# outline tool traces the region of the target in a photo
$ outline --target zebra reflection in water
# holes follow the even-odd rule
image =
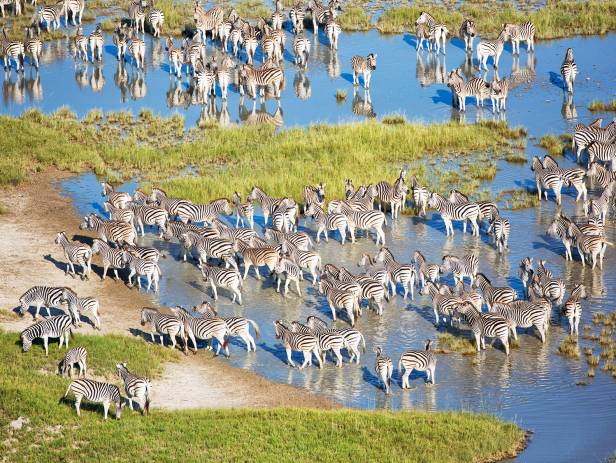
[[[363,96],[356,86],[354,89],[354,94],[352,102],[352,110],[355,115],[371,118],[377,117],[375,113],[371,99],[370,92],[367,90],[363,90]]]

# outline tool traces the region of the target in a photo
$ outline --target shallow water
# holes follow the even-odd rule
[[[271,380],[297,385],[325,395],[345,405],[364,408],[444,410],[457,409],[493,413],[534,432],[529,446],[517,460],[524,461],[593,461],[607,458],[614,450],[616,383],[597,367],[597,375],[588,386],[576,386],[577,382],[586,380],[587,362],[562,358],[557,351],[569,328],[564,320],[552,326],[545,345],[531,332],[520,334],[520,348],[514,349],[508,359],[498,345],[477,355],[463,356],[457,354],[439,355],[435,386],[425,386],[422,375],[412,375],[413,391],[401,391],[397,368],[398,357],[407,348],[420,348],[426,338],[435,339],[437,334],[429,298],[417,294],[414,302],[403,302],[400,294],[386,307],[382,318],[365,311],[357,326],[366,337],[367,349],[359,365],[345,363],[342,369],[336,369],[330,361],[322,371],[312,367],[301,371],[287,367],[283,347],[274,337],[272,321],[278,318],[304,320],[307,315],[316,314],[329,321],[331,316],[324,300],[306,282],[301,286],[304,296],[300,298],[292,290],[286,299],[276,293],[268,279],[258,282],[252,271],[244,286],[244,306],[232,304],[225,290],[221,291],[217,306],[221,314],[241,314],[258,322],[263,332],[255,353],[247,354],[240,342],[232,341],[230,365],[255,371]],[[511,285],[521,293],[521,284],[516,276],[519,262],[526,255],[546,259],[548,268],[565,279],[568,289],[582,280],[591,296],[583,305],[583,317],[580,328],[587,324],[595,311],[613,312],[616,276],[612,270],[616,262],[614,248],[607,250],[605,271],[584,269],[579,262],[565,263],[562,246],[544,234],[555,211],[555,203],[551,201],[533,209],[506,213],[513,226],[509,252],[499,256],[483,232],[480,239],[463,235],[458,225],[454,239],[445,237],[442,221],[430,212],[427,219],[402,217],[386,230],[387,244],[400,261],[410,262],[410,254],[416,249],[422,250],[430,262],[438,262],[443,254],[475,253],[480,256],[480,269],[497,285]],[[150,233],[140,242],[154,245],[168,254],[168,258],[161,260],[163,277],[159,296],[161,304],[191,306],[210,296],[195,265],[178,261],[179,245],[175,242],[161,242]],[[101,212],[101,197],[96,177],[90,173],[62,182],[63,191],[73,200],[77,213]],[[370,239],[361,236],[355,245],[341,246],[336,240],[317,245],[323,261],[345,266],[355,273],[362,252],[376,253],[376,247]],[[380,389],[373,371],[375,345],[381,345],[395,363],[393,394],[387,398]],[[568,195],[562,209],[569,215],[582,213]],[[530,178],[527,168],[513,168],[516,177]],[[507,186],[510,177],[499,172],[496,185]],[[122,190],[133,191],[138,182],[134,181],[122,186]],[[616,237],[616,230],[610,224],[608,234],[612,242]],[[343,316],[336,326],[348,326]],[[301,225],[314,232],[302,219]]]
[[[217,119],[222,124],[266,119],[285,126],[306,125],[317,121],[328,122],[351,121],[394,113],[405,114],[409,119],[429,122],[449,120],[508,120],[512,125],[525,125],[533,135],[564,132],[579,120],[590,119],[586,107],[591,100],[613,98],[615,91],[616,60],[612,59],[597,60],[601,56],[613,58],[616,36],[612,34],[601,37],[577,37],[538,43],[532,59],[522,46],[521,57],[513,58],[508,43],[500,61],[500,76],[512,76],[519,85],[511,91],[506,112],[496,116],[487,108],[477,110],[469,98],[466,115],[451,108],[451,94],[445,83],[447,72],[466,63],[463,43],[455,38],[447,44],[447,57],[415,52],[415,38],[408,35],[382,35],[375,31],[341,34],[338,52],[332,52],[322,30],[316,39],[309,29],[305,33],[312,43],[312,53],[306,70],[294,65],[292,51],[292,35],[288,34],[284,62],[286,87],[279,102],[269,99],[263,103],[245,98],[241,105],[238,90],[232,85],[227,103],[222,103],[218,88],[216,102],[204,106],[198,105],[184,106],[188,85],[187,76],[180,82],[170,77],[164,41],[146,35],[147,57],[146,73],[139,75],[129,62],[123,66],[117,63],[111,37],[107,35],[102,64],[84,64],[73,60],[69,38],[45,43],[41,69],[38,75],[29,68],[24,77],[5,72],[0,112],[15,115],[32,106],[50,113],[67,104],[81,117],[95,107],[105,111],[130,110],[136,114],[143,107],[162,114],[178,112],[184,115],[189,127],[202,120]],[[353,55],[377,52],[378,60],[369,93],[360,88],[354,92],[350,62]],[[579,71],[573,101],[563,96],[559,70],[565,50],[570,46],[574,48]],[[347,99],[339,105],[334,96],[337,89],[347,92]],[[215,51],[209,42],[208,55]],[[257,53],[257,62],[261,61],[260,48]],[[88,34],[93,26],[87,25],[85,30]],[[488,81],[494,76],[491,68]],[[69,29],[71,38],[76,31]]]

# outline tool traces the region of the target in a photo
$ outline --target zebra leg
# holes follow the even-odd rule
[[[129,405],[130,410],[132,411],[134,410],[133,405],[133,401],[132,397],[127,397],[127,398]]]
[[[335,307],[334,307],[332,302],[331,299],[328,298],[328,302],[332,315],[333,322],[334,321],[336,321],[336,312]]]
[[[414,369],[408,369],[410,370],[405,370],[405,371],[402,377],[402,388],[405,389],[409,389],[410,387],[409,381],[409,377],[413,370]]]
[[[80,417],[80,405],[82,398],[82,396],[80,395],[76,395],[75,403],[75,407],[76,411],[78,417]]]
[[[42,338],[43,340],[45,352],[45,355],[48,356],[48,336],[43,336]]]
[[[292,351],[290,347],[287,347],[286,350],[287,357],[288,363],[291,367],[295,368],[296,366],[291,357],[292,355]]]
[[[301,289],[300,290],[299,280],[295,279],[295,283],[297,291],[300,297],[302,296]]]

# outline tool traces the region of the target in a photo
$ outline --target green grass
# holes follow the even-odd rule
[[[523,12],[510,3],[491,1],[465,1],[459,8],[453,9],[426,3],[417,3],[413,6],[401,6],[388,9],[378,20],[377,27],[381,32],[390,33],[415,32],[415,21],[422,10],[429,11],[438,21],[447,25],[452,33],[456,36],[463,18],[473,18],[482,37],[496,37],[500,32],[502,23],[519,23],[530,20],[536,25],[536,39],[553,39],[577,35],[605,34],[616,29],[616,0],[591,0],[582,2],[573,0],[547,0],[546,5],[528,13]]]
[[[594,100],[588,105],[588,110],[592,112],[616,112],[616,98],[606,103],[598,100]]]
[[[545,134],[539,141],[538,146],[546,150],[550,156],[564,156],[565,144],[561,138],[556,136],[552,134]]]
[[[278,130],[268,126],[238,126],[227,129],[215,127],[205,131],[195,129],[185,132],[183,118],[179,115],[164,119],[144,111],[136,118],[126,113],[107,113],[105,122],[100,122],[100,112],[86,117],[89,122],[73,120],[70,112],[63,110],[49,117],[36,111],[27,111],[21,118],[0,117],[0,185],[16,184],[25,180],[30,172],[52,167],[73,172],[91,170],[100,175],[119,173],[126,179],[139,174],[145,180],[162,186],[169,194],[201,202],[232,194],[234,190],[246,192],[258,183],[270,195],[289,195],[301,200],[303,185],[323,182],[328,185],[328,195],[339,197],[343,195],[344,179],[351,177],[356,184],[369,183],[397,175],[401,167],[430,158],[448,156],[453,160],[452,173],[437,176],[432,187],[459,182],[462,177],[456,170],[455,161],[467,161],[478,153],[496,159],[514,151],[512,145],[526,134],[523,130],[510,128],[504,123],[485,123],[470,125],[451,123],[427,125],[414,123],[389,125],[374,121],[363,123],[335,125],[314,125],[309,127]],[[465,185],[476,187],[485,174],[471,170],[464,177]],[[175,176],[187,166],[208,174],[201,176]]]
[[[500,191],[495,199],[506,209],[513,210],[517,210],[535,207],[540,203],[537,194],[530,192],[524,188],[520,188],[514,189]]]
[[[525,434],[519,427],[491,416],[449,412],[403,412],[344,410],[328,411],[297,409],[259,409],[203,410],[168,412],[154,409],[148,418],[126,408],[120,421],[102,422],[102,407],[83,403],[81,419],[75,415],[72,398],[59,403],[70,381],[55,374],[57,363],[64,353],[52,345],[49,358],[45,356],[41,346],[36,344],[30,352],[21,354],[17,333],[0,333],[0,358],[4,371],[0,378],[0,428],[7,429],[8,423],[20,416],[29,419],[28,425],[18,431],[8,431],[0,442],[0,450],[8,462],[54,461],[98,461],[102,455],[112,455],[111,460],[138,462],[146,461],[171,462],[190,449],[190,461],[289,461],[300,462],[329,461],[433,461],[446,462],[469,461],[493,461],[513,456],[524,446]],[[115,364],[124,360],[136,372],[153,376],[159,374],[162,363],[182,354],[125,337],[77,335],[72,345],[84,345],[89,351],[88,361],[92,372],[120,385],[115,373]]]
[[[343,11],[337,18],[337,20],[343,30],[350,31],[363,31],[370,30],[373,26],[371,17],[360,4],[355,4],[351,3],[344,6]]]
[[[252,19],[256,19],[262,17],[269,20],[274,9],[266,6],[263,0],[239,0],[235,5],[235,9],[242,18]]]
[[[440,353],[454,353],[452,352],[460,353],[464,355],[473,355],[477,353],[476,347],[472,340],[468,338],[454,335],[449,333],[442,334],[439,334],[437,338],[437,351]]]

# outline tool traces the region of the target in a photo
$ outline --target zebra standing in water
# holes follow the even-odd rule
[[[128,11],[129,17],[131,21],[131,27],[136,29],[137,34],[141,28],[143,34],[146,14],[145,13],[145,8],[146,4],[144,0],[133,0],[129,7]]]
[[[507,34],[503,29],[496,41],[490,40],[481,40],[478,45],[476,53],[477,53],[478,66],[488,72],[487,61],[489,57],[493,57],[494,62],[493,63],[495,69],[497,69],[500,57],[502,53]]]
[[[535,172],[535,176],[539,199],[541,202],[542,198],[542,187],[546,202],[547,201],[548,191],[546,190],[550,189],[554,192],[557,205],[561,204],[561,193],[564,182],[561,175],[551,169],[546,169],[537,156],[534,156],[532,161],[531,170]]]
[[[513,24],[503,24],[502,32],[504,32],[510,39],[512,43],[512,54],[516,55],[516,49],[518,55],[520,54],[519,45],[520,41],[527,41],[527,52],[534,51],[534,39],[536,28],[532,22],[526,22],[519,25]]]
[[[473,41],[477,34],[477,29],[474,21],[470,19],[465,19],[462,23],[459,32],[460,37],[464,38],[465,45],[465,49],[467,53],[472,53]]]
[[[257,323],[253,320],[238,316],[234,316],[232,317],[221,317],[227,325],[230,336],[239,336],[246,344],[246,348],[249,353],[251,350],[256,352],[256,346],[255,341],[249,330],[249,323],[255,331],[255,336],[258,340],[260,337],[260,329]],[[202,304],[193,308],[194,311],[202,315],[206,318],[213,316],[217,318],[218,314],[215,308],[207,302],[204,301]]]
[[[388,248],[382,247],[375,257],[375,262],[383,264],[390,275],[390,288],[393,297],[396,293],[396,283],[400,282],[402,284],[404,291],[404,299],[405,301],[407,296],[410,292],[411,300],[414,300],[414,288],[418,280],[416,268],[413,265],[401,264],[395,260],[394,256]]]
[[[431,264],[427,262],[423,254],[418,250],[416,250],[413,255],[413,261],[419,268],[419,276],[421,283],[422,287],[424,287],[428,281],[438,284],[440,279],[441,267],[437,264]]]
[[[520,263],[519,268],[519,276],[524,288],[525,296],[528,296],[529,288],[531,284],[534,273],[533,264],[533,258],[529,257],[524,257]]]
[[[464,277],[469,277],[471,286],[473,286],[474,280],[479,270],[479,260],[477,256],[470,254],[464,256],[461,258],[451,255],[446,255],[442,257],[442,266],[441,270],[443,274],[452,273],[454,277],[454,280],[456,285],[463,280]]]
[[[602,236],[585,235],[576,224],[571,223],[568,232],[569,236],[573,237],[575,241],[583,266],[585,266],[586,261],[585,256],[588,256],[588,260],[592,265],[592,269],[594,269],[598,259],[600,268],[603,269],[603,260],[607,245],[613,246],[614,244],[606,240],[606,238]]]
[[[421,372],[426,371],[426,383],[435,384],[435,370],[437,362],[437,357],[431,349],[431,340],[426,340],[425,346],[425,350],[408,350],[402,354],[399,360],[398,367],[399,372],[402,374],[402,388],[406,389],[410,388],[409,377],[414,369]]]
[[[78,377],[85,376],[87,372],[87,350],[83,347],[76,347],[67,351],[63,359],[59,365],[59,373],[63,376],[72,378],[73,368],[74,364],[78,364],[79,372]]]
[[[364,352],[366,351],[365,339],[361,332],[353,328],[337,329],[329,328],[327,323],[318,317],[316,316],[307,316],[306,325],[316,333],[322,333],[324,332],[342,335],[345,342],[345,346],[349,354],[351,363],[355,360],[357,364],[359,364],[361,355],[359,346],[361,345]]]
[[[85,8],[85,0],[64,0],[64,5],[65,21],[68,26],[68,17],[69,13],[71,13],[73,26],[77,26],[77,19],[80,25],[82,22],[82,18],[83,12]]]
[[[64,254],[67,260],[66,269],[65,273],[67,273],[73,277],[76,275],[74,267],[74,263],[82,266],[82,278],[88,279],[91,272],[92,251],[90,247],[84,244],[75,244],[69,241],[64,231],[56,234],[55,244],[60,245],[63,249]]]
[[[335,11],[337,4],[336,0],[331,1],[327,7],[321,4],[319,0],[310,0],[308,3],[307,8],[311,13],[313,25],[313,32],[315,35],[318,34],[318,24],[326,24],[330,18],[330,14]]]
[[[355,232],[357,229],[364,230],[368,233],[369,230],[374,229],[376,236],[376,246],[380,244],[385,247],[385,234],[382,227],[387,224],[386,218],[384,212],[373,210],[365,210],[361,211],[355,210],[347,205],[346,203],[341,203],[341,212],[345,215],[347,220],[352,242],[355,243]],[[370,203],[372,204],[372,199]]]
[[[341,244],[344,245],[349,224],[348,218],[343,213],[325,213],[319,205],[315,203],[311,203],[305,211],[306,218],[307,217],[313,216],[318,228],[316,235],[316,242],[319,243],[321,233],[324,233],[326,242],[328,242],[328,231],[333,231],[338,230],[341,238]]]
[[[235,269],[225,269],[223,268],[210,266],[206,264],[202,264],[200,267],[203,277],[206,282],[209,282],[212,288],[214,300],[218,300],[217,286],[228,288],[233,294],[233,298],[232,302],[234,303],[237,297],[240,306],[242,303],[242,299],[241,290],[243,281],[240,273]]]
[[[295,58],[295,64],[297,64],[305,67],[308,63],[311,49],[311,44],[308,38],[301,35],[296,35],[293,42],[293,50]]]
[[[364,88],[368,89],[370,85],[372,71],[376,70],[376,64],[377,54],[373,53],[370,53],[365,57],[357,55],[353,57],[351,61],[351,65],[353,73],[353,83],[355,86],[359,85],[358,77],[361,72],[364,82]]]
[[[532,292],[535,296],[544,297],[552,303],[559,305],[562,303],[566,290],[564,280],[560,278],[554,278],[553,274],[545,266],[545,260],[540,260],[537,271],[533,276],[530,287],[533,291]]]
[[[331,350],[336,359],[336,367],[342,367],[343,360],[342,358],[341,351],[345,344],[344,338],[341,334],[328,331],[316,331],[308,326],[297,321],[293,321],[290,328],[292,332],[310,334],[316,336],[318,340],[318,347],[321,358],[321,362],[322,366],[326,362],[327,353]]]
[[[411,176],[411,186],[415,207],[419,210],[419,215],[425,217],[428,205],[430,194],[428,190],[420,184],[416,176]]]
[[[78,26],[76,34],[73,40],[74,46],[74,59],[81,59],[85,62],[89,61],[88,60],[88,38],[83,34],[83,30],[81,26]]]
[[[103,51],[104,43],[104,38],[102,32],[102,28],[101,24],[97,24],[95,30],[90,34],[89,39],[89,44],[91,55],[91,59],[93,63],[95,61],[102,62]]]
[[[451,88],[453,97],[453,106],[458,108],[461,111],[465,111],[466,107],[466,98],[473,97],[476,99],[476,106],[484,106],[484,100],[491,97],[491,89],[490,85],[480,77],[473,78],[467,81],[465,81],[461,73],[461,69],[457,68],[456,70],[449,73],[448,76],[447,85]]]
[[[104,280],[107,274],[107,270],[111,267],[114,271],[116,281],[119,279],[118,273],[118,269],[124,269],[124,264],[123,255],[124,251],[110,246],[109,244],[102,240],[94,238],[92,248],[92,254],[100,254],[103,264],[103,268],[102,279]]]
[[[235,64],[230,56],[226,55],[223,59],[221,63],[218,67],[216,71],[216,76],[221,92],[222,100],[227,100],[228,88],[229,84],[233,81],[232,73],[234,72]]]
[[[575,129],[574,135],[572,141],[572,149],[576,149],[576,161],[579,161],[580,155],[583,150],[590,146],[592,142],[612,143],[616,141],[616,120],[613,121],[604,128],[601,128],[601,119],[599,119],[587,126],[585,126],[578,124]]]
[[[321,271],[321,258],[319,254],[313,251],[307,250],[300,250],[291,241],[284,239],[282,243],[283,252],[288,252],[289,256],[294,263],[297,264],[300,269],[305,269],[311,272],[312,280],[312,284],[315,285],[317,278],[317,270]],[[303,270],[300,270],[299,278],[303,280]]]
[[[195,2],[194,13],[194,18],[198,32],[202,35],[203,44],[207,44],[207,32],[210,31],[212,36],[212,41],[215,41],[215,35],[220,25],[224,20],[224,11],[220,6],[215,6],[209,10],[205,11],[198,0]]]
[[[330,13],[328,14],[328,18],[327,22],[325,26],[325,31],[329,41],[331,49],[336,50],[338,49],[338,39],[342,29],[340,25],[336,20],[334,15],[333,10],[330,9]]]
[[[76,293],[72,289],[65,287],[62,292],[63,300],[66,301],[70,314],[72,314],[75,319],[77,326],[81,326],[80,315],[84,312],[88,312],[92,314],[94,318],[94,328],[100,331],[99,303],[98,300],[92,297],[78,297]]]
[[[152,35],[155,37],[160,37],[161,30],[164,23],[164,14],[161,10],[154,7],[154,0],[149,0],[148,3],[149,11],[147,17],[150,25],[152,29]]]
[[[123,209],[117,208],[110,203],[106,201],[103,208],[105,212],[109,212],[109,220],[119,221],[127,223],[132,224],[134,220],[134,213],[132,209]]]
[[[359,294],[346,290],[336,288],[332,282],[322,278],[319,282],[318,291],[320,295],[325,295],[332,314],[332,319],[336,321],[336,308],[344,309],[350,321],[351,326],[354,327],[356,319],[356,315],[359,316],[361,312],[361,309],[359,305]],[[360,292],[362,288],[356,285],[359,289]]]
[[[246,220],[251,229],[254,229],[254,207],[250,201],[242,204],[240,195],[237,191],[232,195],[232,200],[235,205],[236,213],[236,228],[241,224],[243,228],[245,225],[244,220]]]
[[[587,296],[584,284],[578,284],[571,292],[570,296],[563,306],[562,312],[567,318],[569,322],[571,336],[579,334],[578,328],[582,313],[582,308],[579,299],[585,299]]]
[[[183,49],[175,47],[171,35],[167,39],[165,50],[168,52],[169,70],[169,74],[175,73],[177,78],[181,78],[182,73],[181,68],[184,60],[183,53]]]
[[[30,306],[35,305],[36,309],[34,316],[35,321],[38,317],[41,306],[46,308],[48,318],[51,316],[50,309],[52,307],[57,308],[64,302],[63,293],[64,287],[33,286],[24,293],[19,299],[20,308],[19,312],[21,316],[24,316]]]
[[[124,384],[125,390],[129,404],[130,409],[133,410],[133,399],[139,404],[142,414],[149,414],[151,386],[149,378],[143,378],[135,375],[128,370],[126,363],[121,363],[116,365],[117,371]]]
[[[448,32],[448,28],[443,24],[436,23],[436,19],[426,12],[422,11],[416,21],[415,26],[425,24],[428,28],[429,35],[435,46],[435,49],[437,56],[440,52],[441,43],[442,41],[443,54],[446,54],[446,40]]]
[[[133,63],[137,68],[137,70],[143,71],[145,63],[146,48],[145,41],[137,36],[134,29],[132,29],[130,34],[130,42],[128,46],[129,53],[130,53],[133,59]]]
[[[560,68],[560,72],[562,76],[563,80],[563,88],[567,90],[569,93],[573,93],[573,86],[577,73],[577,66],[574,59],[573,54],[573,48],[568,48],[563,62]]]
[[[499,253],[503,253],[504,249],[508,249],[508,241],[510,233],[510,222],[508,219],[500,217],[499,215],[494,215],[491,221],[488,230],[488,234],[492,233],[494,241],[496,244]]]
[[[283,324],[282,320],[276,320],[274,323],[276,339],[281,340],[287,355],[288,364],[292,367],[296,366],[292,359],[292,351],[299,351],[303,353],[304,361],[298,369],[302,369],[308,365],[312,365],[312,355],[315,354],[319,368],[323,368],[318,343],[318,338],[312,334],[304,333],[293,333],[288,327]]]
[[[478,219],[480,216],[479,206],[475,203],[455,204],[449,201],[437,193],[433,192],[430,196],[428,202],[429,206],[435,208],[440,214],[445,224],[447,236],[454,235],[452,220],[463,221],[463,232],[466,233],[466,221],[471,221],[472,233],[473,236],[479,236],[479,230]]]
[[[0,43],[0,50],[3,57],[4,67],[4,71],[10,70],[10,59],[14,60],[16,72],[24,69],[24,45],[22,42],[9,40],[4,26],[2,29],[2,39]]]
[[[301,0],[294,6],[290,9],[289,14],[289,18],[291,22],[293,31],[296,34],[302,33],[304,30],[304,26],[305,10],[301,1]]]
[[[165,230],[168,219],[169,221],[169,216],[167,212],[164,208],[145,205],[139,205],[135,206],[130,206],[134,216],[133,223],[137,231],[141,228],[141,236],[145,235],[145,225],[155,226],[154,225],[158,226],[159,232],[159,238],[162,238],[163,230]]]
[[[473,287],[482,289],[483,299],[485,301],[489,311],[491,311],[492,306],[496,303],[507,304],[517,299],[517,293],[510,287],[497,287],[493,286],[488,278],[483,273],[477,273],[474,282]]]
[[[534,326],[539,333],[542,343],[545,343],[545,337],[548,329],[549,321],[549,311],[546,311],[544,303],[540,301],[532,302],[521,300],[523,301],[515,301],[507,304],[503,303],[495,303],[491,308],[489,312],[502,316],[508,323],[513,338],[517,340],[517,328],[530,328]]]
[[[256,99],[257,93],[257,89],[259,86],[259,93],[262,98],[265,94],[265,88],[271,85],[273,86],[275,98],[280,98],[280,94],[284,80],[284,74],[281,68],[277,66],[272,67],[268,67],[255,68],[248,64],[244,64],[240,66],[239,76],[240,74],[240,80],[244,83],[249,94],[254,99]],[[240,92],[243,96],[243,84],[240,88]]]
[[[461,314],[471,328],[475,339],[477,351],[480,352],[481,349],[485,349],[485,336],[499,338],[505,349],[506,355],[509,355],[509,333],[510,327],[504,317],[496,314],[485,314],[477,311],[475,307],[469,302],[463,302],[456,307],[456,311]]]
[[[80,225],[80,229],[85,230],[94,230],[100,239],[106,242],[121,243],[127,243],[131,245],[135,245],[136,231],[132,224],[116,221],[105,221],[94,213],[84,217],[84,221]]]
[[[71,391],[75,397],[75,406],[78,417],[80,415],[80,408],[81,402],[84,397],[88,400],[94,402],[102,403],[104,408],[104,419],[107,419],[109,409],[111,402],[115,403],[116,411],[116,419],[120,419],[122,411],[122,399],[119,388],[115,385],[87,379],[78,379],[70,383],[61,401],[65,399]]]
[[[105,182],[101,182],[102,191],[101,196],[106,197],[108,202],[112,204],[115,207],[121,209],[125,209],[132,200],[132,198],[129,193],[123,192],[116,192],[111,184]]]
[[[183,322],[176,316],[161,314],[157,309],[151,308],[143,308],[141,312],[141,324],[143,327],[146,323],[150,323],[150,334],[152,342],[155,342],[154,331],[158,333],[160,337],[160,343],[164,348],[164,336],[165,334],[169,335],[172,346],[175,350],[176,344],[176,336],[180,336],[184,344],[184,352],[187,352],[187,340],[186,333]]]
[[[42,51],[42,43],[39,37],[35,32],[34,27],[29,27],[25,29],[25,39],[24,48],[26,53],[30,56],[32,61],[31,63],[38,71],[39,67],[39,61]]]
[[[301,297],[302,295],[299,283],[299,279],[303,279],[303,274],[298,264],[294,260],[282,257],[284,258],[279,258],[274,267],[274,273],[276,273],[277,279],[277,285],[276,292],[280,293],[280,286],[282,279],[281,277],[284,273],[285,277],[284,296],[287,297],[290,281],[294,282],[299,296]]]
[[[390,394],[391,384],[391,378],[393,374],[393,363],[390,357],[386,356],[383,352],[381,347],[377,346],[375,350],[376,356],[375,367],[375,371],[377,375],[381,381],[386,394]]]
[[[577,202],[582,196],[585,201],[587,197],[587,190],[585,180],[586,172],[583,168],[579,167],[567,168],[569,169],[560,168],[557,162],[549,155],[545,155],[542,163],[545,169],[548,169],[560,175],[563,181],[564,185],[573,186],[577,193],[576,200]]]
[[[71,332],[71,328],[75,326],[75,321],[73,315],[61,315],[48,318],[35,323],[22,331],[21,335],[22,347],[23,352],[27,352],[31,347],[34,339],[42,338],[46,355],[48,357],[48,342],[49,338],[59,338],[59,349],[65,342],[67,350]]]
[[[35,21],[38,25],[44,23],[47,31],[54,31],[60,27],[61,27],[61,19],[64,9],[64,3],[65,2],[61,1],[53,5],[43,6],[39,7],[35,14]]]
[[[154,291],[157,294],[159,287],[159,281],[162,274],[159,265],[155,262],[143,259],[126,250],[123,253],[123,260],[125,267],[129,268],[128,283],[129,287],[133,286],[132,279],[134,275],[139,289],[141,291],[141,276],[145,276],[147,279],[147,287],[145,291],[147,294],[152,286]]]

